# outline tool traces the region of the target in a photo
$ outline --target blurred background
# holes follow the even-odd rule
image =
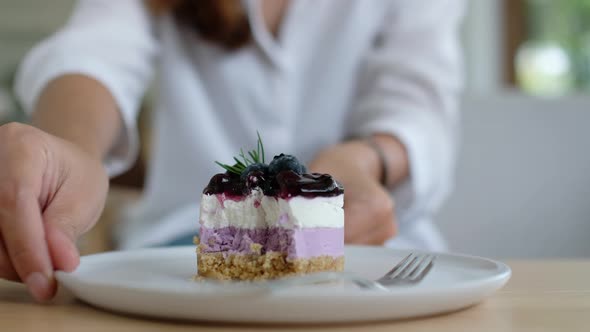
[[[436,218],[454,251],[493,257],[590,257],[590,146],[590,22],[590,0],[470,0],[462,32],[466,62],[466,91],[463,103],[463,138],[458,166],[455,191]],[[38,41],[60,27],[69,15],[75,0],[54,0],[42,6],[39,0],[0,0],[0,124],[12,121],[23,121],[24,117],[12,95],[12,80],[20,59]],[[141,158],[131,171],[115,180],[105,219],[126,201],[133,200],[142,188],[146,157],[149,153],[149,101],[140,120],[144,146]],[[98,228],[93,235],[81,242],[88,253],[109,247],[95,237],[104,237],[106,230]]]

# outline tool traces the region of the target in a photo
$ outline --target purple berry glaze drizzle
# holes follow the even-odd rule
[[[224,194],[229,198],[239,198],[248,195],[252,189],[260,188],[266,196],[275,196],[279,198],[286,199],[297,196],[307,197],[311,198],[320,196],[325,197],[337,196],[343,194],[343,187],[329,175],[316,173],[308,174],[298,174],[291,170],[285,170],[275,175],[257,171],[253,172],[244,178],[230,173],[222,173],[214,175],[202,193],[209,195],[220,194]]]

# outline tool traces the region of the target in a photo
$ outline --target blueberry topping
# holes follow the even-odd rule
[[[266,178],[267,176],[265,172],[257,170],[254,170],[249,173],[245,179],[245,182],[246,188],[250,189],[250,190],[254,188],[261,187],[265,184]]]
[[[299,175],[292,171],[287,170],[280,173],[276,176],[278,186],[275,195],[284,199],[295,196],[315,197],[316,196],[336,196],[343,193],[343,187],[328,174],[320,174],[316,173]]]
[[[244,189],[243,182],[239,181],[239,177],[236,177],[230,174],[224,173],[213,175],[210,181],[206,188],[204,189],[203,193],[208,194],[227,193],[225,194],[236,196],[242,195]]]
[[[247,180],[250,174],[254,172],[258,172],[263,174],[261,175],[266,175],[269,171],[269,166],[265,164],[260,163],[256,163],[248,166],[243,170],[240,176],[241,180]]]
[[[258,163],[249,165],[240,173],[228,172],[214,175],[203,192],[208,195],[223,194],[232,199],[238,200],[245,195],[249,194],[253,189],[258,188],[263,191],[265,195],[288,199],[295,196],[313,197],[320,196],[336,196],[343,193],[343,187],[328,174],[308,174],[304,166],[292,155],[281,154],[275,157],[269,165]]]
[[[269,170],[271,174],[276,175],[283,171],[291,170],[297,174],[305,174],[307,171],[304,165],[301,164],[295,156],[289,155],[281,154],[274,157],[269,166]]]

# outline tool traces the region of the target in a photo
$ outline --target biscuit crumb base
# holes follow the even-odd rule
[[[308,258],[292,259],[288,259],[286,253],[272,252],[268,252],[265,254],[238,254],[216,253],[198,253],[197,257],[198,277],[211,278],[221,280],[262,280],[317,272],[334,271],[342,271],[344,267],[344,256],[335,257],[331,256],[321,256]]]

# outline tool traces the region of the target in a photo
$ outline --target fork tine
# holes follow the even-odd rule
[[[427,255],[422,261],[420,265],[414,271],[409,277],[409,279],[413,282],[418,282],[422,280],[428,273],[432,267],[436,258],[436,256],[432,255]]]
[[[413,254],[413,258],[404,266],[396,271],[396,272],[388,276],[389,279],[398,279],[403,275],[407,274],[407,272],[413,270],[414,266],[415,266],[416,262],[420,257],[419,255]]]
[[[406,267],[406,265],[411,257],[413,256],[413,253],[411,253],[408,255],[401,261],[393,267],[390,271],[385,274],[383,278],[389,278],[395,273],[399,270]]]
[[[418,254],[409,266],[405,269],[404,269],[403,273],[398,274],[397,278],[401,279],[405,279],[414,274],[415,271],[419,269],[424,260],[427,259],[430,255]]]

